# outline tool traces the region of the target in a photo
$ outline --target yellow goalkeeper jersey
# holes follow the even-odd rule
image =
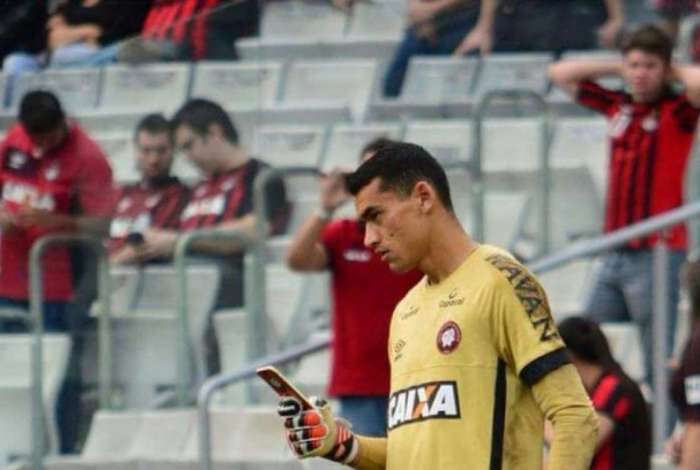
[[[447,470],[539,470],[542,466],[544,416],[534,400],[530,387],[546,374],[569,361],[551,316],[546,295],[536,279],[506,251],[487,245],[480,245],[456,271],[437,285],[429,285],[426,278],[419,282],[396,307],[391,326],[389,346],[391,369],[391,392],[388,414],[388,441],[387,470]]]

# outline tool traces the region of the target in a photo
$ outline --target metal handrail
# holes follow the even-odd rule
[[[241,244],[244,249],[256,245],[250,235],[240,230],[214,228],[197,230],[183,233],[177,240],[174,252],[174,263],[178,288],[177,299],[177,317],[178,323],[176,372],[177,370],[176,397],[177,405],[184,406],[188,403],[188,392],[190,388],[192,365],[190,360],[194,350],[190,338],[190,328],[188,318],[187,260],[189,251],[193,243],[202,240],[222,240]],[[246,302],[249,306],[256,304],[258,298],[245,296]],[[248,313],[248,317],[251,321],[257,309],[252,308]],[[259,254],[254,252],[253,259],[257,258]],[[247,290],[250,282],[244,282]],[[254,261],[254,265],[260,263],[260,261]],[[261,262],[264,264],[264,257]]]
[[[481,97],[476,107],[474,114],[472,154],[472,173],[474,181],[472,183],[472,210],[475,216],[475,224],[472,234],[478,241],[485,241],[484,188],[485,184],[483,176],[483,122],[485,113],[495,100],[527,100],[535,104],[538,109],[538,114],[541,120],[540,131],[540,156],[537,188],[539,211],[538,211],[540,231],[538,242],[538,256],[548,252],[550,244],[550,209],[551,187],[551,172],[549,162],[549,157],[551,142],[551,113],[549,105],[545,99],[535,91],[524,89],[503,89],[489,91]]]
[[[669,330],[667,297],[668,289],[669,250],[665,240],[664,231],[689,219],[700,216],[700,202],[694,202],[681,207],[595,239],[581,241],[559,252],[531,263],[529,267],[533,272],[540,273],[552,270],[582,257],[593,256],[620,247],[631,240],[660,232],[659,242],[654,246],[653,261],[654,282],[653,287],[653,331],[662,332]],[[665,334],[657,334],[652,346],[653,360],[655,405],[653,409],[653,442],[656,453],[661,451],[668,433],[667,427],[669,394],[666,367],[668,346]]]
[[[202,470],[212,470],[210,414],[209,410],[212,397],[217,390],[230,385],[255,376],[259,367],[270,365],[280,366],[297,360],[309,354],[326,349],[330,346],[331,338],[326,338],[319,340],[313,341],[294,347],[282,352],[257,359],[241,370],[234,373],[222,373],[209,378],[200,388],[197,401],[199,426],[199,457]]]
[[[111,294],[108,258],[103,243],[97,238],[84,234],[51,234],[41,238],[31,247],[29,259],[29,307],[33,337],[30,360],[31,366],[32,439],[31,446],[31,457],[32,467],[36,470],[43,470],[43,459],[46,449],[46,426],[43,399],[43,346],[42,342],[43,332],[43,271],[41,260],[49,249],[64,245],[83,245],[92,249],[98,259],[100,314],[98,320],[99,346],[99,398],[101,408],[110,408],[112,392],[112,352],[110,310],[110,298]]]

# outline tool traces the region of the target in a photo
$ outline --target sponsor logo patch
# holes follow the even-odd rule
[[[444,308],[462,305],[465,301],[464,297],[457,297],[459,292],[455,289],[448,294],[448,299],[439,302],[439,307]]]
[[[456,350],[460,343],[462,337],[460,328],[454,321],[449,321],[440,328],[437,337],[437,347],[440,352],[444,354],[448,354]]]
[[[392,430],[403,425],[434,419],[459,419],[461,416],[460,412],[457,385],[453,380],[443,382],[430,382],[394,392],[390,397],[388,411],[388,429]]]
[[[393,359],[394,361],[398,361],[399,359],[403,357],[402,354],[403,349],[406,345],[405,341],[401,339],[400,339],[394,344],[393,349],[395,355]]]
[[[368,250],[354,249],[349,249],[343,252],[343,256],[346,261],[355,262],[369,262],[371,259],[371,254]]]
[[[399,314],[401,320],[405,320],[415,315],[419,312],[419,308],[414,306],[410,306],[407,310]]]

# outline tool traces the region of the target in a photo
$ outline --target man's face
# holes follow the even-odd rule
[[[383,259],[393,271],[404,272],[415,268],[425,253],[426,246],[428,222],[420,208],[420,199],[414,195],[404,196],[390,190],[380,192],[380,179],[376,178],[356,195],[355,200],[356,210],[361,222],[365,222],[365,231],[364,244]]]
[[[204,174],[209,175],[215,172],[218,168],[218,163],[216,157],[215,143],[212,134],[201,135],[195,132],[188,125],[182,125],[177,128],[175,135],[176,148],[185,155],[191,163],[197,167]]]
[[[63,141],[67,134],[67,130],[64,124],[50,131],[39,133],[29,135],[33,145],[33,153],[35,157],[39,158],[48,152],[59,146]]]
[[[654,54],[650,54],[640,50],[632,50],[623,56],[623,77],[631,93],[635,100],[644,102],[651,101],[657,98],[662,91],[668,79],[669,71],[669,67],[660,56]]]
[[[150,133],[146,131],[140,131],[136,137],[137,159],[137,166],[143,178],[148,179],[155,178],[168,175],[169,173],[173,158],[173,147],[167,132],[155,133]]]

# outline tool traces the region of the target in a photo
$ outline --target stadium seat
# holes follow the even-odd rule
[[[620,322],[618,323],[602,323],[600,326],[609,343],[612,354],[616,360],[630,377],[636,381],[640,381],[644,379],[645,375],[644,361],[641,342],[637,325],[631,322]]]
[[[6,107],[5,102],[6,104],[6,95],[5,97],[6,89],[6,80],[5,76],[1,73],[0,74],[0,110],[1,110]]]
[[[294,0],[282,2],[271,2],[266,4],[261,26],[261,38],[307,38],[311,39],[338,38],[344,34],[347,20],[346,15],[326,2],[316,1],[309,1]]]
[[[557,322],[562,320],[569,316],[583,314],[585,296],[589,291],[592,269],[592,261],[588,259],[580,259],[554,270],[539,274],[537,276],[547,294],[553,316]]]
[[[68,112],[74,112],[89,109],[93,109],[97,106],[100,90],[100,70],[96,68],[86,68],[82,69],[58,70],[49,70],[41,72],[32,72],[24,73],[13,81],[13,89],[12,104],[15,109],[24,95],[29,91],[37,89],[44,89],[52,91],[57,95]]]
[[[171,63],[167,64],[152,64],[135,66],[129,65],[112,65],[104,68],[102,97],[100,101],[100,107],[115,110],[127,108],[131,110],[144,109],[152,109],[156,106],[163,106],[169,110],[175,109],[183,103],[188,95],[188,88],[190,84],[191,65],[187,63]]]
[[[330,378],[331,358],[331,354],[330,350],[326,349],[316,353],[306,356],[301,360],[298,368],[293,375],[293,380],[296,385],[308,395],[326,396],[327,388]],[[319,340],[329,338],[330,332],[326,331],[320,331],[313,334],[310,338],[313,340]]]
[[[211,99],[229,110],[246,109],[256,109],[274,104],[277,98],[280,87],[282,64],[273,62],[245,62],[233,63],[211,62],[199,62],[194,67],[191,96]]]
[[[6,464],[10,458],[29,455],[31,447],[31,357],[30,350],[33,336],[22,334],[13,335],[0,335],[0,401],[0,466]],[[58,443],[55,412],[57,396],[65,376],[71,345],[69,337],[61,334],[46,334],[43,338],[43,403],[47,426],[49,453],[57,453]]]
[[[405,20],[406,16],[406,3],[402,1],[392,0],[380,0],[372,2],[359,2],[354,4],[347,35],[350,37],[385,37],[399,39],[406,26]]]
[[[476,71],[479,63],[477,59],[471,58],[420,56],[414,56],[410,61],[400,99],[409,102],[419,102],[444,103],[459,100],[464,101],[470,97],[476,75]]]
[[[286,61],[317,59],[335,60],[339,57],[346,59],[367,59],[388,60],[398,44],[398,38],[356,35],[339,38],[318,40],[305,38],[247,38],[237,41],[237,49],[244,60],[252,62],[261,61]]]
[[[472,128],[471,121],[465,120],[425,120],[423,121],[412,121],[407,124],[404,137],[404,141],[415,143],[424,147],[439,161],[444,165],[451,165],[468,161],[471,154]]]
[[[478,97],[494,89],[507,89],[514,88],[531,90],[543,94],[547,91],[548,86],[547,67],[552,61],[552,56],[548,54],[494,54],[486,56],[483,60],[474,93]]]
[[[274,166],[282,167],[287,166],[304,166],[315,167],[319,165],[326,142],[328,130],[326,125],[290,125],[286,126],[262,126],[257,128],[254,134],[254,138],[251,148],[253,154],[261,156],[265,161]]]
[[[159,105],[155,105],[149,110],[101,110],[81,111],[72,115],[91,136],[108,135],[127,135],[132,136],[135,128],[138,123],[147,113],[160,112]]]
[[[342,103],[350,106],[356,120],[362,119],[370,102],[372,88],[376,78],[376,62],[372,60],[365,60],[357,59],[338,61],[295,61],[289,67],[284,86],[282,100],[287,103],[314,102],[324,101],[337,104]]]
[[[498,119],[488,119],[484,121],[482,129],[483,134],[482,163],[483,171],[487,173],[504,173],[511,174],[536,171],[539,167],[539,158],[541,146],[540,135],[540,121],[530,118],[500,118]]]
[[[403,132],[400,125],[393,123],[374,123],[376,124],[356,125],[339,124],[333,127],[327,148],[323,159],[321,165],[324,171],[329,171],[335,168],[339,168],[348,171],[354,170],[359,165],[360,152],[363,147],[372,140],[378,137],[385,137],[393,139],[400,139]]]
[[[232,373],[239,370],[247,364],[246,338],[247,334],[246,325],[247,321],[246,312],[241,309],[223,310],[214,312],[213,319],[219,351],[221,368],[221,373]],[[245,389],[243,383],[225,388],[216,396],[218,404],[233,405],[241,405],[245,403]]]
[[[93,136],[93,138],[99,145],[108,158],[110,164],[112,168],[114,179],[121,183],[135,182],[141,179],[136,164],[134,147],[132,134],[106,134]]]

